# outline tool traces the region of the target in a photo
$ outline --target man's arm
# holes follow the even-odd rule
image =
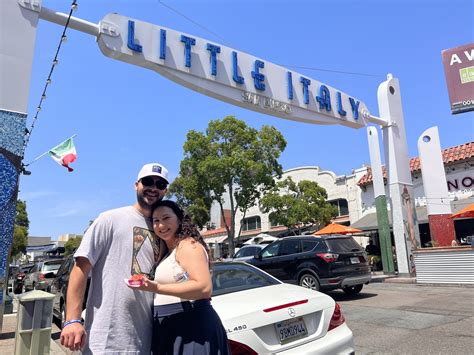
[[[88,259],[84,257],[78,257],[70,275],[67,294],[66,321],[81,319],[82,308],[88,276],[92,266]],[[60,339],[61,339],[61,344],[73,351],[79,350],[83,348],[85,344],[86,336],[85,331],[81,323],[71,323],[63,328]]]

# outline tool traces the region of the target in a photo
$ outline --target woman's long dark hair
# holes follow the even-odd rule
[[[174,212],[178,219],[179,224],[176,236],[178,240],[177,245],[185,238],[191,238],[202,245],[206,251],[209,258],[209,249],[198,229],[196,224],[192,220],[188,214],[175,202],[171,200],[162,200],[155,204],[153,213],[158,208],[163,206],[170,208]]]

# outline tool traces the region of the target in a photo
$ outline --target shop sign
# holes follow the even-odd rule
[[[266,114],[287,119],[320,124],[338,124],[358,128],[367,126],[364,116],[368,111],[363,102],[343,92],[311,78],[270,62],[213,42],[167,28],[136,20],[116,14],[107,14],[100,24],[99,48],[106,56],[153,70],[178,83],[196,91],[226,102]]]
[[[474,43],[442,51],[442,58],[446,79],[450,102],[452,114],[457,114],[474,110]]]

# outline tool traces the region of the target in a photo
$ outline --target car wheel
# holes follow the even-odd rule
[[[299,285],[303,287],[311,289],[317,291],[319,291],[320,287],[318,279],[313,275],[311,274],[306,274],[302,275],[299,281]]]
[[[363,288],[363,284],[358,284],[360,285],[348,286],[342,288],[344,292],[348,295],[356,295],[361,292],[362,288]]]
[[[61,316],[60,323],[60,327],[62,330],[62,326],[64,322],[66,319],[66,317],[65,306],[63,302],[61,302],[60,309]]]

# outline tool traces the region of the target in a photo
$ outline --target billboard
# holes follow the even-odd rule
[[[445,73],[449,96],[452,114],[456,114],[470,111],[474,111],[474,43],[454,48],[448,49],[442,51],[442,59]]]

